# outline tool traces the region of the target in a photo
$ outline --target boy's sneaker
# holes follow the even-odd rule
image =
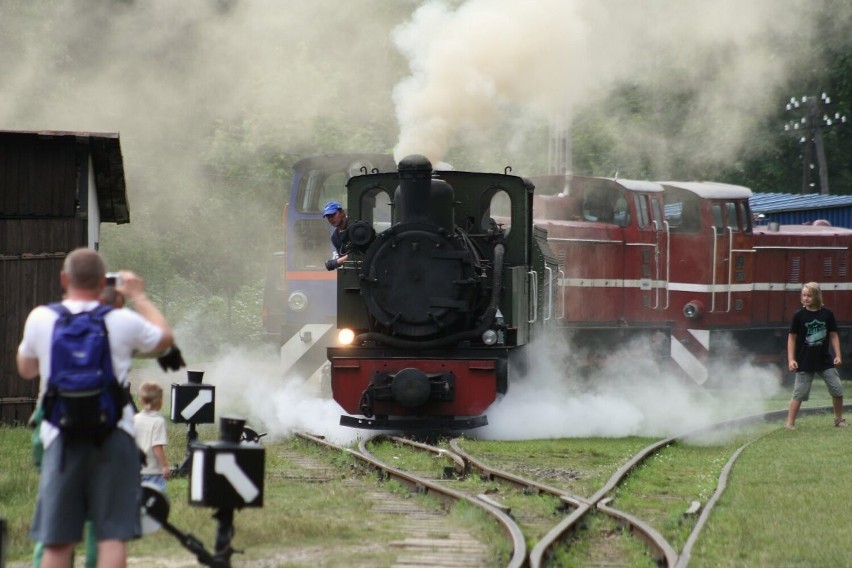
[[[847,425],[846,421],[842,418],[838,418],[840,419],[835,419],[834,424],[835,427],[846,427]]]

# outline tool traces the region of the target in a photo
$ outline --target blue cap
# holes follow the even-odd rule
[[[335,201],[329,201],[331,202],[326,203],[324,207],[323,213],[323,217],[331,215],[344,208],[337,202]]]

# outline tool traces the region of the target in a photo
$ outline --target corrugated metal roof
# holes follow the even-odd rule
[[[752,211],[758,213],[768,213],[784,211],[823,209],[837,207],[852,207],[852,195],[793,194],[777,193],[754,193],[749,200]]]
[[[829,222],[832,226],[852,228],[852,195],[793,194],[775,193],[756,193],[749,199],[752,212],[761,216],[759,223],[777,222],[783,225],[808,225],[817,220],[824,220]]]

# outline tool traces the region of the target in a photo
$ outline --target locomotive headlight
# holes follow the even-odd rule
[[[489,346],[493,345],[497,342],[498,336],[496,331],[490,329],[485,331],[482,335],[482,340],[484,344]]]
[[[355,336],[353,330],[344,328],[338,331],[338,341],[340,345],[348,345],[352,344]]]
[[[298,291],[290,294],[287,301],[288,307],[292,310],[298,312],[304,310],[307,306],[308,302],[307,297],[303,292]]]
[[[691,319],[697,319],[702,315],[704,311],[704,307],[701,301],[694,300],[687,303],[683,308],[683,313],[686,318]]]

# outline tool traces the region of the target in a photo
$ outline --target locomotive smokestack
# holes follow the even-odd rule
[[[399,162],[398,169],[400,182],[395,197],[400,222],[428,222],[430,215],[430,204],[432,163],[422,155],[410,155]]]

